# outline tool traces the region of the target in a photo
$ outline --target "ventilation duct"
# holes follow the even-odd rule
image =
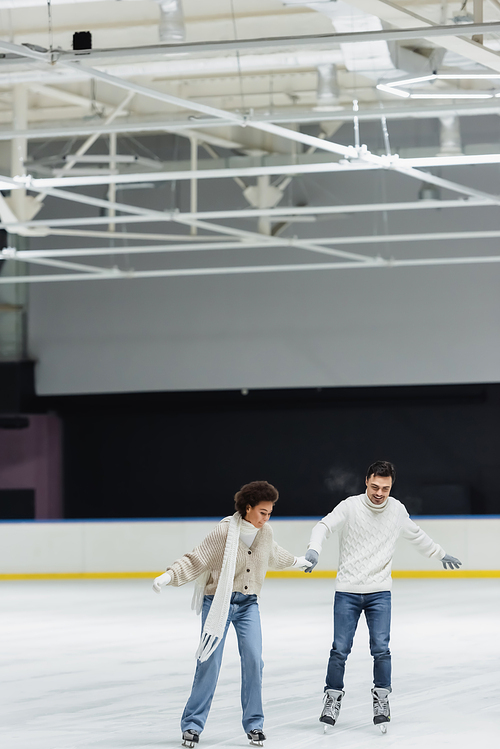
[[[440,117],[440,148],[439,155],[444,156],[462,155],[462,149],[459,119],[456,115],[452,114],[451,115]]]
[[[186,36],[182,4],[182,0],[157,0],[160,8],[159,37],[161,42],[180,42],[184,41]]]
[[[393,75],[397,69],[405,72],[426,70],[430,67],[427,58],[403,47],[396,42],[390,45],[385,41],[369,41],[347,44],[339,44],[345,67],[347,71],[359,73],[367,77],[377,79],[383,74],[389,72]],[[282,0],[285,6],[303,6],[327,16],[338,33],[349,33],[365,31],[376,31],[383,30],[386,26],[377,16],[366,13],[362,10],[341,0]]]
[[[339,88],[337,78],[337,69],[335,64],[322,64],[317,67],[318,78],[317,91],[317,101],[319,105],[334,105],[338,103],[339,99]]]

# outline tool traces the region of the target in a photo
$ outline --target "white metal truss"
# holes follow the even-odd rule
[[[455,26],[440,24],[382,0],[351,0],[355,7],[376,8],[383,20],[396,19],[393,29],[347,34],[323,34],[168,45],[92,50],[84,53],[44,50],[0,40],[0,48],[7,54],[2,63],[16,82],[35,73],[32,93],[55,98],[75,107],[85,105],[85,95],[39,83],[39,73],[45,69],[60,77],[60,83],[90,80],[127,93],[120,103],[102,102],[105,119],[100,125],[84,124],[34,128],[28,125],[0,131],[0,141],[82,136],[88,136],[54,176],[37,178],[21,173],[0,177],[0,189],[10,191],[12,196],[35,193],[38,203],[46,196],[103,210],[106,215],[57,219],[21,218],[3,201],[1,227],[13,234],[75,236],[78,226],[86,227],[80,235],[113,239],[125,236],[164,244],[18,251],[8,246],[1,254],[5,258],[57,268],[57,274],[0,277],[0,284],[202,275],[426,266],[499,262],[500,256],[486,254],[448,257],[385,258],[341,249],[342,245],[374,245],[462,239],[470,240],[499,238],[500,232],[491,228],[469,231],[366,235],[306,239],[273,236],[217,222],[263,217],[285,223],[308,216],[464,207],[470,209],[500,206],[500,196],[421,170],[441,166],[500,163],[500,154],[492,153],[451,156],[446,154],[410,159],[372,153],[355,139],[354,145],[346,145],[299,130],[299,122],[358,121],[393,116],[426,117],[448,112],[468,114],[500,113],[500,101],[481,105],[445,104],[416,107],[359,108],[357,104],[348,111],[324,112],[297,111],[270,113],[240,109],[225,109],[134,79],[134,65],[145,59],[170,61],[180,56],[212,56],[235,52],[310,48],[382,40],[391,42],[426,39],[492,70],[500,70],[499,54],[469,38],[500,32],[499,21]],[[242,180],[273,176],[292,178],[301,174],[354,174],[376,170],[391,172],[469,197],[442,201],[379,202],[350,206],[259,207],[245,210],[197,211],[197,180],[233,179]],[[190,268],[159,268],[155,270],[126,270],[63,260],[69,257],[160,254],[247,250],[277,248],[283,251],[281,263]],[[275,164],[217,168],[198,168],[198,144],[205,142],[225,148],[241,147],[237,138],[203,132],[222,127],[254,130],[290,144],[290,156]],[[164,132],[181,133],[191,141],[191,169],[166,169],[143,160],[149,171],[119,172],[127,162],[117,150],[117,133]],[[189,180],[191,185],[191,208],[189,212],[151,210],[115,199],[117,186]],[[110,135],[110,157],[101,159],[97,174],[78,174],[76,164],[89,162],[84,155],[102,134]],[[140,224],[172,223],[191,234],[117,233],[117,226]],[[143,117],[135,123],[132,105],[137,98],[169,107],[166,118]],[[84,187],[108,186],[107,200],[67,188]],[[293,143],[322,154],[320,161],[297,157]],[[285,252],[290,249],[306,253],[303,263],[288,262]],[[129,75],[113,75],[113,61],[130,65]],[[308,262],[312,253],[334,257],[335,262]],[[90,226],[108,226],[108,231],[91,231]],[[124,115],[132,119],[123,123],[117,119]],[[197,114],[186,119],[186,110]]]

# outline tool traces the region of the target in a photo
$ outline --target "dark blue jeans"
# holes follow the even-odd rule
[[[325,689],[343,690],[345,664],[352,647],[354,636],[361,613],[364,611],[368,627],[370,639],[370,650],[374,660],[373,673],[374,686],[391,690],[391,656],[389,648],[391,615],[391,591],[382,591],[373,593],[363,594],[340,592],[335,592],[334,607],[334,639],[327,668],[326,685]]]

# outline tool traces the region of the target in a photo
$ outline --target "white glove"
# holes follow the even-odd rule
[[[172,578],[170,572],[166,572],[155,578],[152,586],[154,591],[159,594],[161,592],[161,588],[165,586],[170,583]]]
[[[305,556],[299,556],[301,557],[296,557],[292,567],[295,568],[301,569],[305,571],[308,568],[312,566],[311,562],[307,560]]]

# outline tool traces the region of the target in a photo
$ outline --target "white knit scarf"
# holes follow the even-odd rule
[[[228,518],[224,518],[223,522],[229,520],[229,525],[220,576],[210,610],[204,625],[196,656],[202,662],[208,660],[222,640],[228,615],[233,585],[241,526],[243,520],[239,512]],[[192,608],[201,608],[204,593],[199,590],[204,590],[209,573],[205,573],[197,579],[195,593],[193,597]]]

